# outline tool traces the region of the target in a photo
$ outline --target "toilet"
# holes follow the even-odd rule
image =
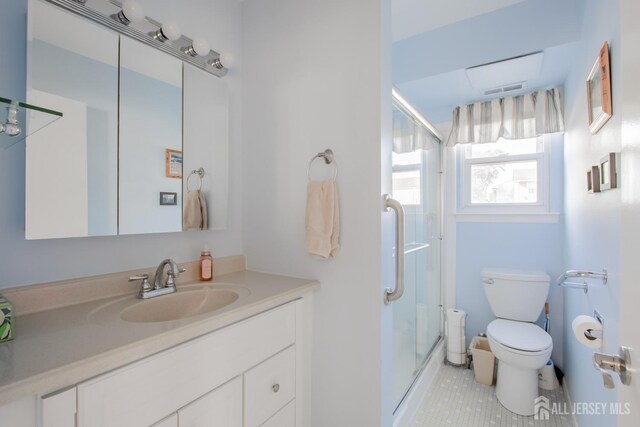
[[[540,315],[548,294],[550,278],[545,272],[498,269],[482,269],[481,276],[486,295],[493,313],[497,318],[487,326],[487,336],[491,350],[498,361],[496,395],[501,404],[510,411],[519,415],[530,416],[534,414],[534,400],[539,396],[538,383],[538,372],[549,360],[553,347],[553,343],[550,335],[533,322],[537,321]]]

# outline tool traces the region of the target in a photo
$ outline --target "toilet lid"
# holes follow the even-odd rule
[[[489,324],[487,328],[487,334],[491,336],[494,340],[505,346],[518,350],[534,352],[541,351],[549,348],[552,344],[552,340],[551,336],[538,326],[532,323],[522,322],[503,319],[496,319]]]

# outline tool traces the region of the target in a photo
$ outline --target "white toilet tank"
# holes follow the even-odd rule
[[[542,310],[548,294],[550,278],[547,273],[540,271],[530,271],[499,269],[488,269],[481,270],[481,276],[487,298],[494,315],[499,318],[519,321],[532,322],[537,320]]]

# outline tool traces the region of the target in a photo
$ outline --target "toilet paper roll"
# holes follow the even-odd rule
[[[447,320],[449,327],[454,326],[465,326],[465,321],[466,313],[462,310],[454,309],[447,309]]]
[[[602,344],[602,340],[601,336],[602,326],[597,320],[590,316],[584,315],[580,315],[575,318],[572,323],[572,328],[577,341],[589,348],[600,348]],[[599,332],[597,338],[589,338],[590,332]]]
[[[451,357],[448,356],[448,360],[452,363],[459,364],[464,362],[459,362],[460,359],[466,359],[466,353],[465,324],[466,313],[464,311],[455,309],[447,309],[447,325],[446,329],[447,335],[447,350]]]
[[[466,339],[464,335],[452,336],[450,335],[448,339],[447,348],[448,351],[458,353],[466,353]]]

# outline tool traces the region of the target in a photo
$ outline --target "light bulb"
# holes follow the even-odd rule
[[[168,21],[163,23],[161,29],[156,33],[161,40],[163,41],[168,39],[173,41],[178,40],[181,36],[181,32],[180,28],[177,23],[172,21]]]
[[[229,54],[223,54],[225,55],[220,55],[219,57],[209,61],[209,65],[219,69],[227,68],[227,69],[232,67],[234,62],[232,56]]]
[[[197,55],[204,56],[208,55],[210,51],[210,47],[208,42],[206,39],[202,38],[194,38],[192,44],[193,50],[195,51]]]
[[[122,4],[122,9],[118,16],[121,21],[126,24],[133,22],[137,22],[142,21],[145,17],[144,11],[139,3],[133,0],[127,0]]]

